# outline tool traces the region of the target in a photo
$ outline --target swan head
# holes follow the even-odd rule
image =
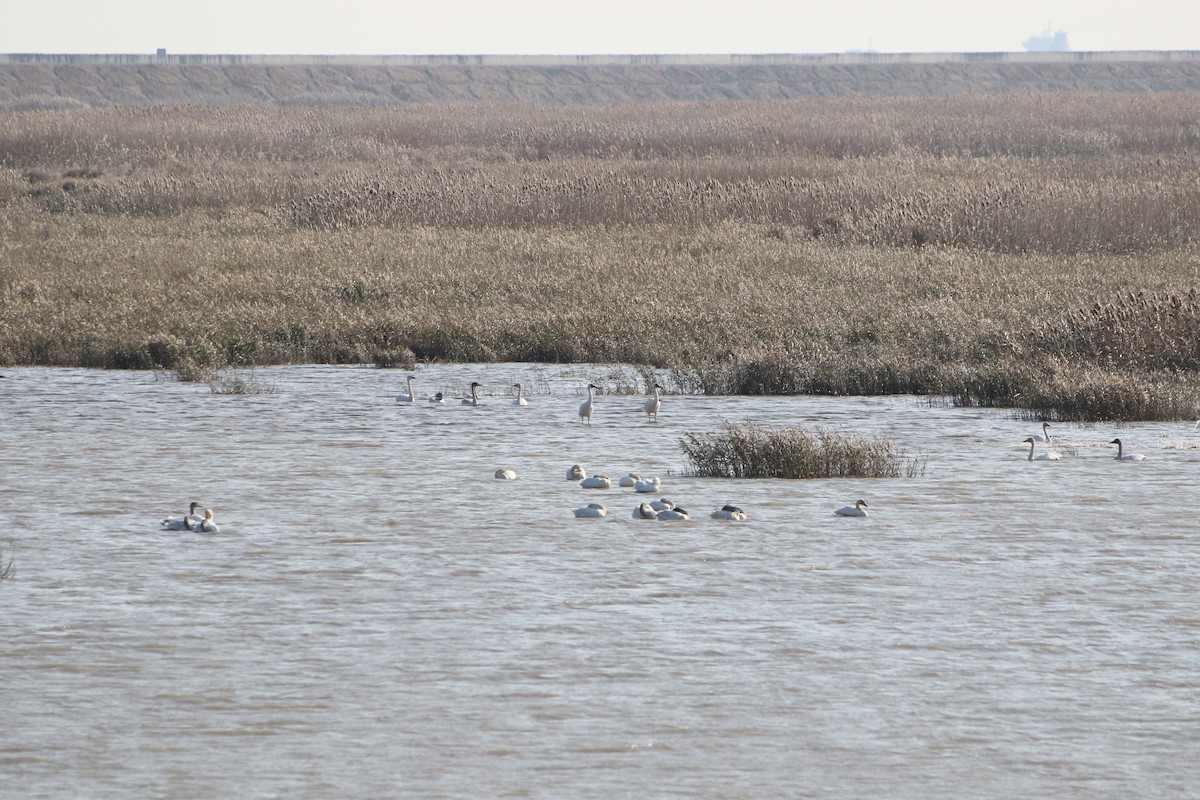
[[[859,509],[867,508],[868,506],[867,501],[860,499],[855,502],[855,507]]]
[[[1027,438],[1023,440],[1024,443],[1035,444],[1035,440],[1031,437],[1027,437]]]
[[[745,513],[739,507],[731,505],[724,505],[721,510],[726,512],[735,513]]]
[[[196,509],[200,504],[197,502],[191,502],[189,506],[189,515],[193,515],[195,513]]]
[[[1109,442],[1109,444],[1115,444],[1121,447],[1122,443],[1122,442],[1120,438],[1115,438],[1115,439]]]

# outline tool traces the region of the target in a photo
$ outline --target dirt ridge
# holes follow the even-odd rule
[[[0,109],[130,105],[310,105],[497,104],[530,103],[550,105],[644,102],[711,101],[746,101],[863,95],[924,96],[1013,92],[1026,93],[1087,92],[1188,92],[1200,90],[1200,61],[1093,61],[1078,63],[960,63],[569,65],[412,65],[296,64],[0,64]]]

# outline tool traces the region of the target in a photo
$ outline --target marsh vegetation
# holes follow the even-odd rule
[[[822,429],[813,431],[800,427],[775,429],[751,423],[742,425],[727,423],[722,432],[699,435],[686,434],[680,442],[680,449],[690,465],[691,473],[699,477],[813,479],[818,478],[873,478],[916,477],[924,471],[924,461],[897,452],[892,441],[886,438],[870,438],[854,434]]]
[[[13,111],[0,120],[0,364],[162,369],[203,380],[213,370],[305,361],[409,366],[422,361],[620,362],[666,370],[681,390],[715,393],[937,394],[1050,419],[1194,419],[1200,364],[1197,297],[1200,227],[1200,132],[1193,95],[1058,95],[566,107],[242,108],[122,108]]]

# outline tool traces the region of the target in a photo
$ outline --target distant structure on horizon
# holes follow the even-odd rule
[[[1066,31],[1059,30],[1051,34],[1047,28],[1041,36],[1032,36],[1021,43],[1027,52],[1064,52],[1069,50]]]

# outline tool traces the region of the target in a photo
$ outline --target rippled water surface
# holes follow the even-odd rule
[[[1040,429],[1003,412],[955,409],[916,398],[770,398],[666,396],[658,424],[647,423],[637,395],[600,395],[590,429],[575,417],[587,381],[619,385],[610,367],[455,366],[418,370],[416,391],[461,393],[472,379],[484,383],[481,407],[395,404],[405,373],[364,368],[295,367],[260,369],[249,378],[261,392],[229,396],[148,373],[15,369],[0,379],[0,549],[16,575],[1,584],[3,712],[0,795],[15,797],[710,797],[1192,797],[1200,783],[1199,435],[1190,424],[1056,426],[1061,463],[1028,463],[1022,439]],[[891,436],[900,450],[928,459],[924,476],[886,480],[732,481],[682,478],[681,435],[717,431],[725,419]],[[697,514],[690,522],[635,522],[633,490],[585,491],[564,476],[576,461],[593,473],[662,475],[664,495]],[[158,521],[195,501],[214,510],[220,534],[161,532]],[[1119,435],[1147,461],[1120,465],[1106,442]],[[862,496],[871,504],[868,519],[836,518],[831,511]],[[706,514],[726,502],[747,509],[746,523],[713,521]],[[606,520],[575,520],[571,510],[592,501],[608,506]],[[533,392],[528,407],[512,407],[508,387],[520,380]],[[497,467],[517,470],[516,482],[494,480]]]

